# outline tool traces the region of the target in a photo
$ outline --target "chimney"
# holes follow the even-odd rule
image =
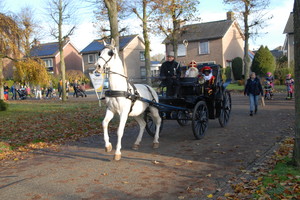
[[[235,21],[234,20],[234,13],[232,11],[228,11],[227,14],[227,20]]]

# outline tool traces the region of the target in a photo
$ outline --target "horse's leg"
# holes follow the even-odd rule
[[[137,150],[138,150],[138,149],[140,145],[140,141],[141,142],[144,131],[146,124],[146,123],[143,117],[144,115],[144,113],[143,113],[140,115],[135,117],[135,119],[138,123],[140,128],[139,134],[132,148],[132,149]]]
[[[154,122],[156,126],[156,131],[153,142],[153,148],[158,148],[159,146],[159,140],[158,142],[159,136],[159,132],[161,124],[162,119],[161,118],[159,114],[159,113],[158,109],[154,107],[150,107],[150,111]]]
[[[105,146],[106,152],[110,152],[112,150],[112,146],[110,142],[109,141],[108,129],[108,125],[112,118],[113,118],[114,114],[111,110],[107,109],[106,112],[106,114],[104,119],[102,123],[103,128],[104,132],[104,136]]]
[[[120,160],[121,158],[121,141],[124,133],[124,129],[126,124],[127,118],[128,120],[128,115],[129,111],[125,112],[124,111],[120,113],[120,121],[117,133],[118,137],[116,148],[114,160]]]

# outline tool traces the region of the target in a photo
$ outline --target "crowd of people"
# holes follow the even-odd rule
[[[57,87],[52,86],[54,85],[52,81],[49,81],[48,85],[46,86],[26,84],[22,84],[18,82],[14,82],[10,88],[6,82],[5,81],[4,86],[4,100],[22,100],[27,99],[27,98],[40,100],[45,99],[62,99],[63,88],[63,84],[62,80],[58,80]],[[78,80],[74,80],[72,84],[71,84],[66,79],[65,83],[66,97],[68,98],[71,91],[73,92],[73,97],[87,97],[85,86],[85,82],[79,82]]]

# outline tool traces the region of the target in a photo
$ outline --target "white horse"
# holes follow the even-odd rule
[[[108,128],[109,123],[116,113],[120,115],[120,123],[117,131],[118,139],[114,159],[119,161],[121,158],[121,141],[128,116],[133,116],[140,126],[139,134],[133,146],[133,149],[138,150],[146,124],[143,116],[146,109],[148,108],[151,114],[153,120],[156,126],[156,131],[153,143],[153,148],[159,148],[159,131],[161,123],[161,119],[157,108],[149,105],[150,104],[137,99],[134,101],[134,96],[130,96],[137,92],[139,96],[149,100],[158,102],[158,97],[154,89],[146,85],[140,84],[135,84],[133,85],[128,82],[122,62],[118,55],[118,51],[115,47],[115,43],[113,39],[110,46],[104,42],[105,48],[101,52],[99,58],[95,64],[96,68],[95,72],[103,73],[104,72],[108,74],[109,78],[109,90],[112,92],[105,97],[107,106],[106,114],[102,123],[104,131],[104,139],[106,152],[110,152],[112,149],[112,145],[109,141]],[[119,95],[124,94],[126,95]]]

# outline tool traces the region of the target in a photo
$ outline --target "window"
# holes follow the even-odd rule
[[[144,51],[140,51],[140,61],[145,61],[145,57],[144,53],[146,53]]]
[[[88,57],[88,63],[95,63],[95,55],[93,54],[89,54]]]
[[[44,63],[45,61],[45,66],[47,69],[47,71],[53,71],[53,59],[43,59]]]
[[[200,56],[202,54],[209,54],[210,53],[209,50],[209,42],[207,41],[202,41],[204,42],[200,42],[199,45],[199,52]]]
[[[146,77],[146,69],[143,65],[140,69],[141,77],[143,79],[147,78]]]
[[[178,48],[177,53],[178,56],[186,56],[186,46],[185,48],[184,44],[178,44]]]

